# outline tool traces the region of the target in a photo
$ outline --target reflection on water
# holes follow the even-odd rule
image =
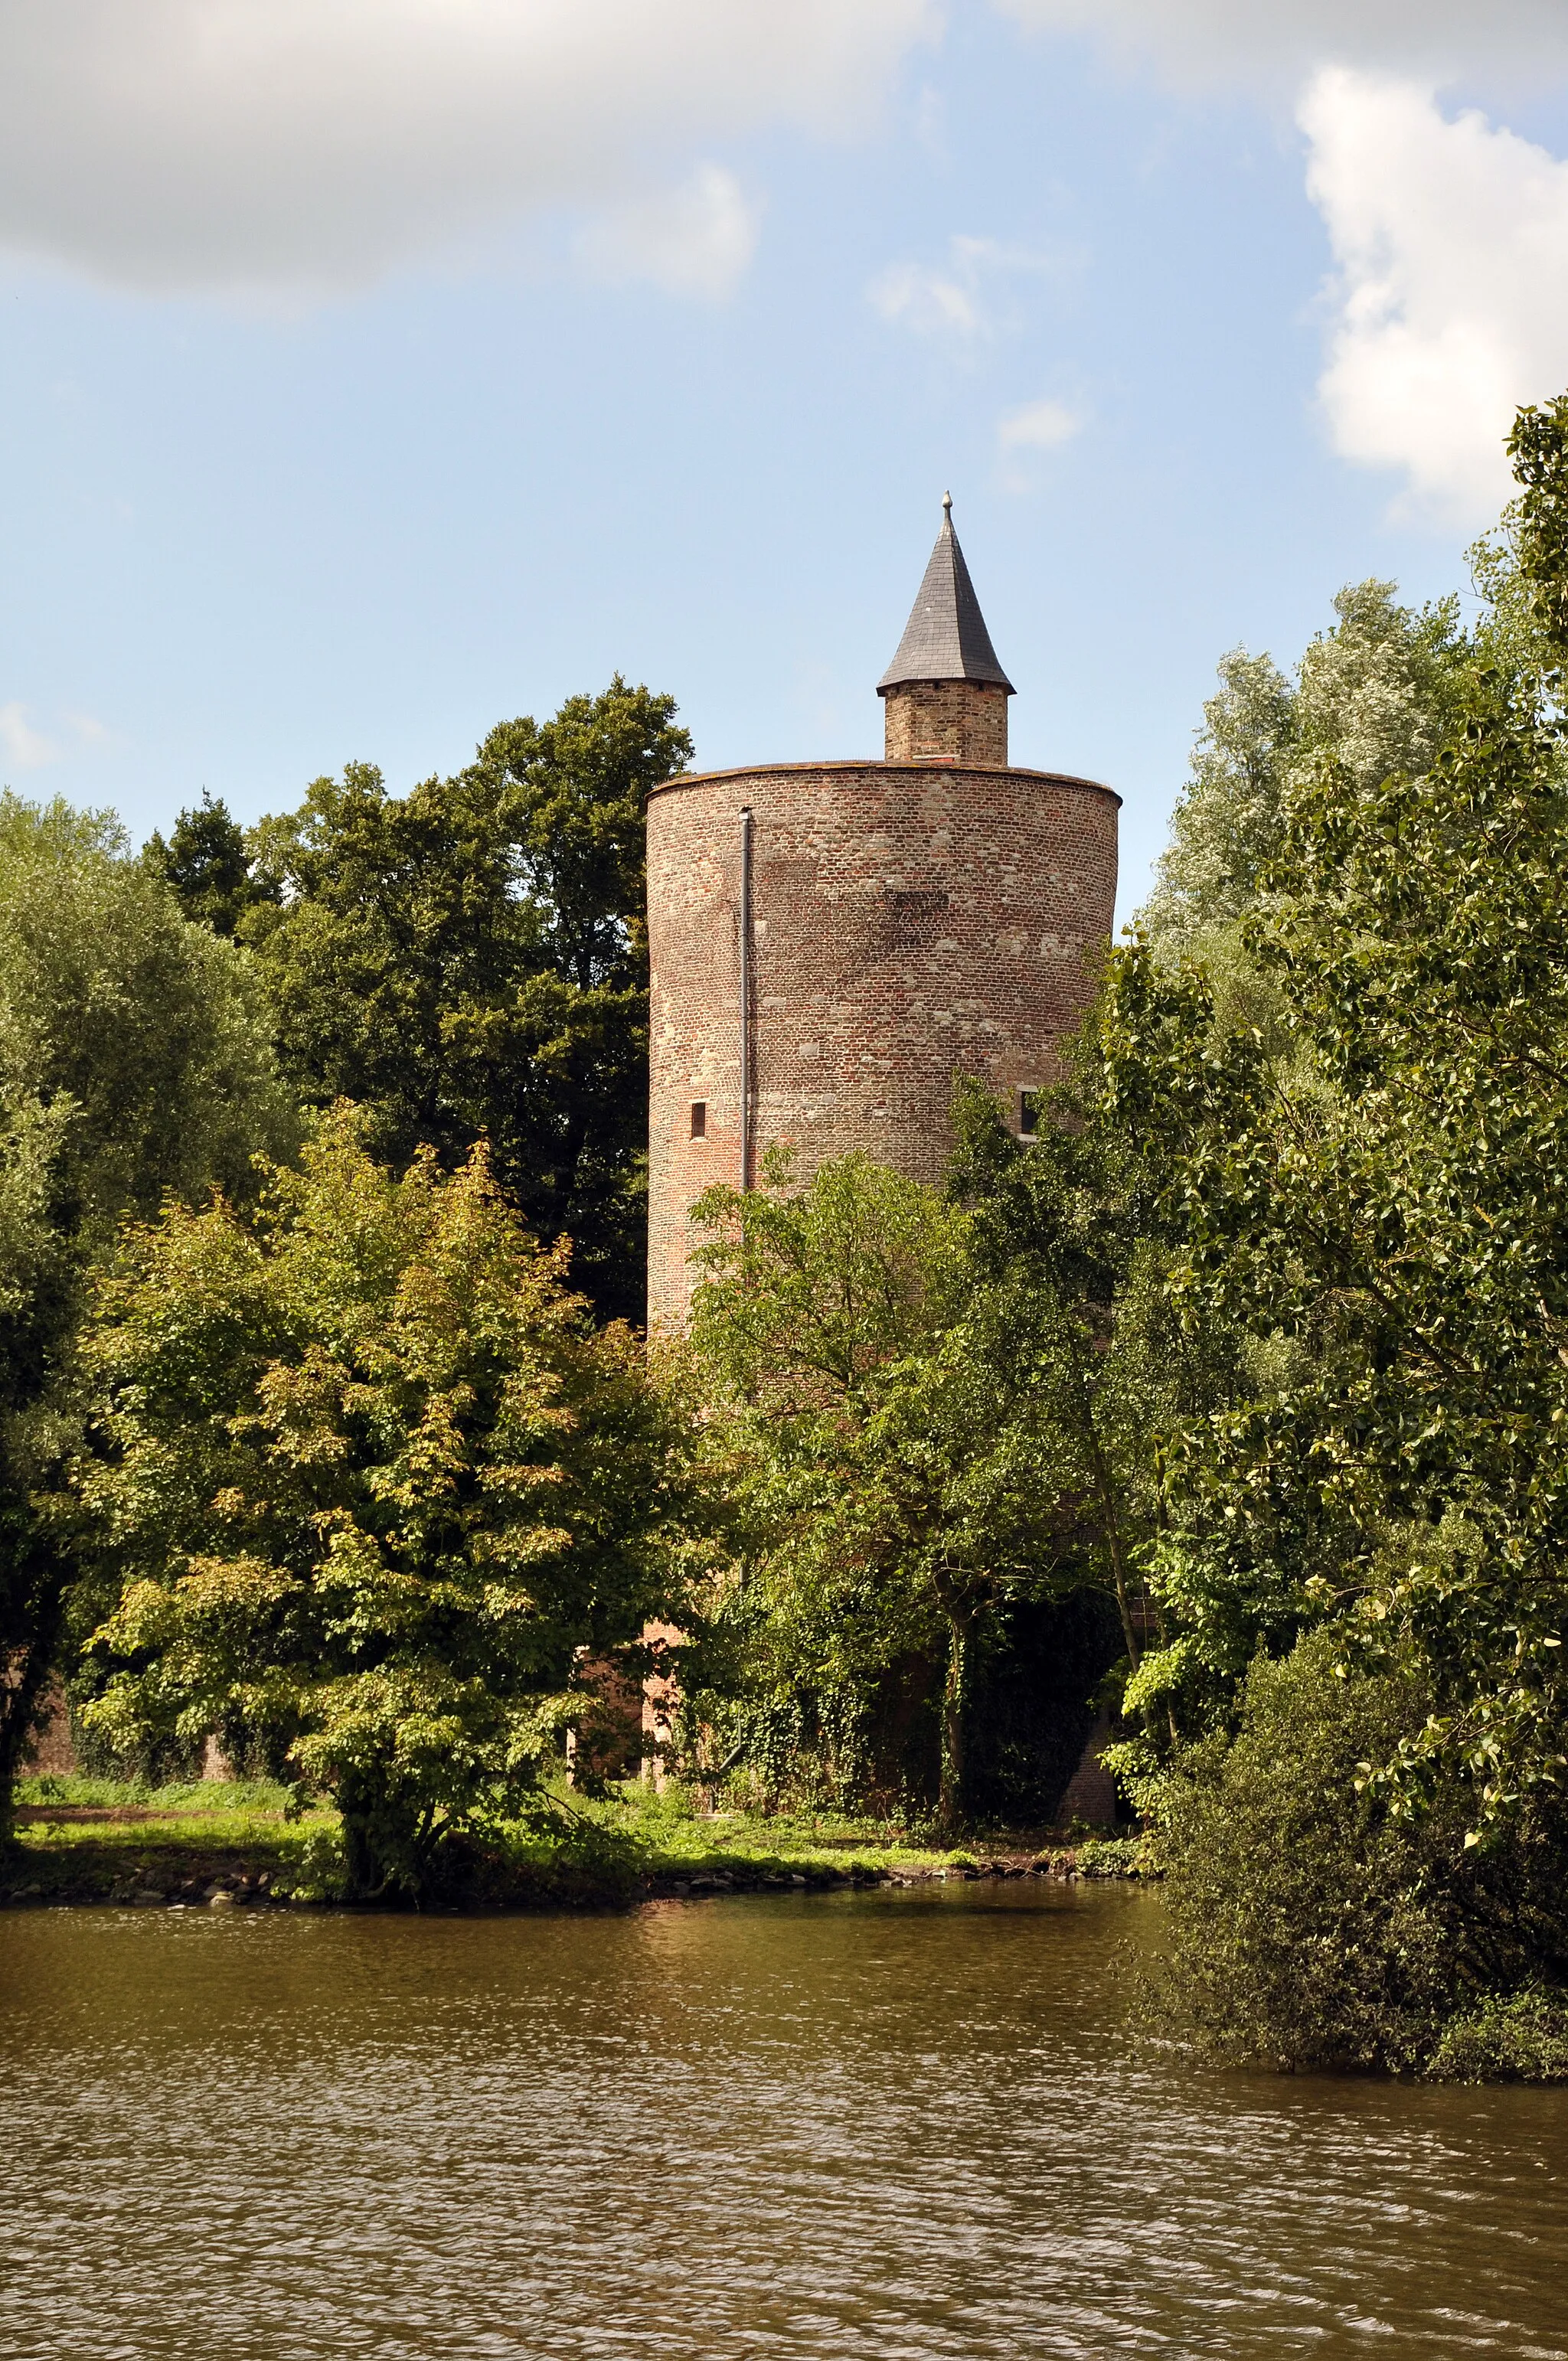
[[[1123,2054],[1107,1963],[1160,1905],[1135,1890],[1028,1887],[659,1905],[628,1919],[481,1920],[53,1911],[0,1918],[1,2356],[138,2361],[144,2356],[605,2356],[607,2361],[820,2361],[916,2356],[1568,2356],[1568,2092],[1413,2091],[1366,2082],[1203,2076]]]

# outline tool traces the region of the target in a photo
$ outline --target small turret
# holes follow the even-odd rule
[[[896,654],[877,686],[885,702],[885,756],[888,761],[947,763],[1003,767],[1008,766],[1007,698],[1014,692],[997,659],[951,520],[951,495],[943,499],[943,522]]]

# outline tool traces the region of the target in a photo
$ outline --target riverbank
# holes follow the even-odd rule
[[[685,1791],[656,1795],[630,1787],[593,1805],[565,1795],[555,1797],[554,1826],[510,1828],[493,1843],[466,1845],[452,1865],[448,1906],[509,1910],[622,1907],[651,1898],[707,1898],[727,1894],[989,1879],[1148,1876],[1152,1867],[1138,1839],[993,1828],[962,1845],[943,1845],[901,1825],[828,1814],[759,1816],[707,1812]],[[324,1906],[341,1899],[337,1814],[322,1806],[290,1819],[283,1788],[266,1782],[211,1781],[151,1790],[74,1776],[20,1782],[16,1840],[0,1861],[0,1905],[118,1904],[135,1906]]]

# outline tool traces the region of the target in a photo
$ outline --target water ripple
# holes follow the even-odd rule
[[[983,2361],[1017,2356],[1501,2356],[1568,2361],[1568,2099],[1555,2092],[1419,2091],[1367,2082],[1202,2075],[1127,2052],[1113,1963],[1159,1905],[1133,1891],[1036,1890],[732,1899],[614,1919],[481,1921],[60,1911],[10,1916],[0,1929],[0,2139],[5,2158],[4,2361],[323,2361],[323,2356],[551,2356],[551,2361]]]

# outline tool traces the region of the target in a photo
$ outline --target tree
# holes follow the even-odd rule
[[[1162,1173],[1148,1159],[1144,1141],[1122,1124],[1105,1086],[1106,1044],[1097,1009],[1080,1034],[1069,1079],[1048,1096],[1034,1140],[1019,1141],[980,1085],[961,1085],[954,1101],[958,1146],[951,1183],[973,1209],[969,1252],[974,1278],[969,1321],[971,1349],[992,1366],[1003,1389],[1030,1402],[1037,1482],[1045,1487],[1056,1587],[1098,1589],[1114,1601],[1134,1694],[1152,1702],[1157,1692],[1140,1675],[1146,1649],[1171,1639],[1146,1570],[1167,1518],[1167,1452],[1170,1436],[1225,1402],[1238,1383],[1234,1332],[1172,1301],[1169,1233],[1158,1216]]]
[[[740,1577],[719,1598],[718,1636],[739,1635],[740,1687],[762,1730],[781,1712],[835,1725],[840,1752],[864,1732],[880,1690],[907,1666],[931,1668],[939,1683],[938,1812],[950,1826],[966,1813],[966,1719],[975,1651],[1010,1598],[1058,1595],[1082,1577],[1064,1525],[1052,1409],[1039,1384],[1040,1322],[1019,1333],[970,1260],[972,1217],[938,1191],[857,1156],[825,1163],[806,1188],[792,1187],[787,1159],[774,1154],[761,1191],[710,1189],[696,1211],[714,1236],[696,1257],[706,1274],[692,1303],[691,1348],[707,1378],[712,1452],[724,1465],[735,1510]]]
[[[1169,843],[1160,858],[1155,888],[1141,917],[1151,939],[1179,947],[1238,917],[1255,899],[1260,873],[1278,848],[1283,778],[1296,742],[1295,691],[1267,654],[1255,657],[1240,647],[1220,661],[1220,689],[1204,705],[1204,724],[1192,751],[1190,780],[1173,812]]]
[[[1568,1033],[1568,749],[1551,677],[1472,664],[1453,741],[1418,773],[1321,761],[1292,782],[1283,848],[1245,940],[1278,997],[1290,1055],[1272,1056],[1257,1034],[1217,1032],[1202,973],[1163,979],[1138,950],[1118,963],[1110,1012],[1112,1096],[1167,1161],[1163,1212],[1178,1237],[1180,1295],[1252,1338],[1253,1385],[1243,1400],[1185,1435],[1175,1466],[1176,1512],[1163,1561],[1163,1594],[1195,1657],[1234,1685],[1258,1647],[1279,1654],[1311,1623],[1332,1622],[1351,1664],[1406,1648],[1426,1670],[1433,1708],[1381,1772],[1412,1798],[1451,1773],[1468,1780],[1475,1838],[1557,1781],[1564,1766],[1563,1565],[1568,1534],[1568,1255],[1563,1228]],[[1563,610],[1554,521],[1568,481],[1568,401],[1520,417],[1519,565],[1545,631]]]
[[[1235,924],[1253,910],[1285,848],[1290,805],[1298,785],[1326,761],[1360,793],[1398,773],[1422,774],[1458,721],[1471,652],[1459,629],[1457,600],[1442,600],[1418,610],[1399,606],[1393,584],[1373,579],[1343,589],[1334,599],[1336,623],[1310,645],[1292,681],[1267,657],[1235,650],[1220,663],[1221,688],[1204,706],[1204,724],[1192,752],[1190,781],[1177,805],[1154,891],[1139,917],[1162,959],[1195,954],[1223,966],[1234,963]]]
[[[215,1183],[242,1198],[252,1191],[252,1155],[292,1137],[292,1106],[275,1071],[257,979],[246,955],[184,919],[167,889],[129,852],[113,817],[0,796],[0,1655],[9,1676],[0,1687],[0,1823],[55,1660],[65,1568],[31,1502],[71,1431],[70,1376],[73,1339],[90,1272],[125,1215],[151,1216],[167,1195],[198,1202]]]
[[[572,1236],[575,1274],[602,1313],[641,1318],[645,1259],[647,952],[642,888],[647,794],[688,762],[692,747],[671,699],[615,678],[600,697],[574,697],[546,723],[521,719],[493,730],[466,770],[392,798],[378,771],[362,763],[313,784],[298,813],[263,822],[252,840],[254,872],[268,890],[241,928],[261,960],[288,1068],[304,1094],[323,1104],[346,1094],[367,1107],[375,1153],[403,1165],[425,1144],[452,1170],[481,1137],[489,1141],[496,1180],[543,1237]]]
[[[573,1683],[579,1658],[634,1647],[645,1618],[671,1610],[663,1534],[675,1517],[668,1418],[624,1326],[596,1334],[565,1282],[566,1248],[540,1248],[493,1185],[483,1149],[448,1177],[424,1151],[398,1180],[366,1155],[361,1117],[344,1107],[318,1121],[299,1171],[274,1166],[255,1222],[218,1201],[199,1213],[178,1205],[127,1235],[118,1266],[101,1280],[82,1351],[89,1403],[86,1440],[56,1511],[77,1564],[91,1699],[82,1718],[118,1748],[225,1731],[288,1765],[304,1787],[332,1795],[343,1813],[349,1885],[359,1896],[426,1892],[453,1838],[521,1808],[581,1702]]]
[[[276,898],[276,889],[253,871],[244,832],[224,803],[203,789],[201,806],[181,811],[168,844],[156,830],[143,848],[143,860],[169,887],[188,917],[225,936],[234,937],[245,914],[259,902]]]

